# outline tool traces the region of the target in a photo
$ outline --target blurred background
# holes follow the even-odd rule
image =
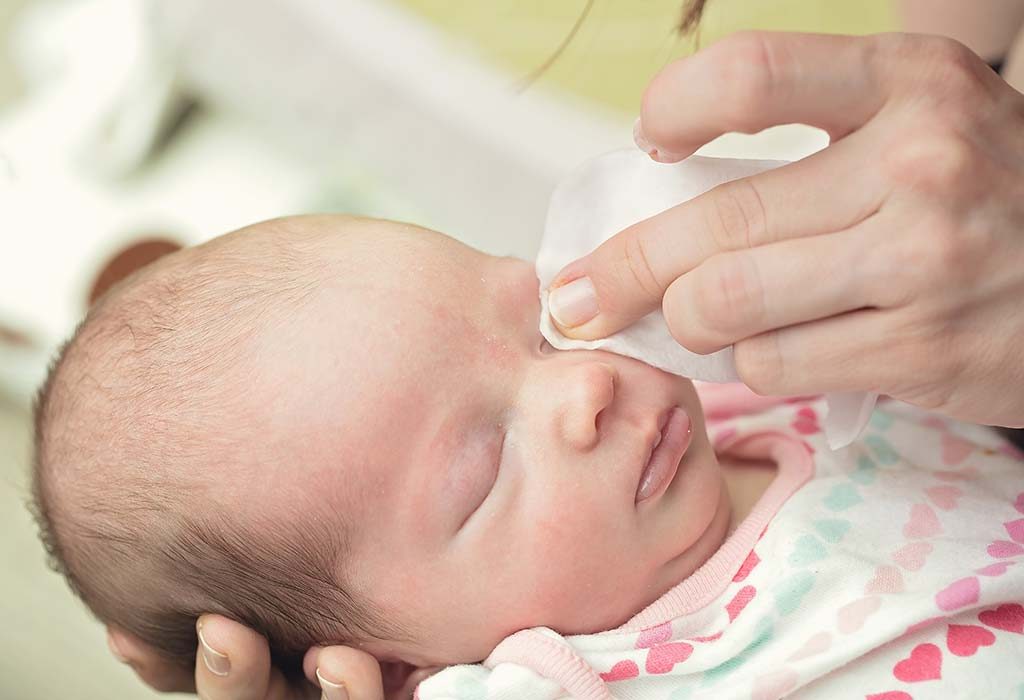
[[[670,60],[694,51],[697,39],[679,37],[680,0],[74,0],[0,0],[0,699],[155,697],[108,654],[102,628],[71,595],[61,578],[48,571],[25,504],[30,448],[30,404],[49,359],[98,294],[116,280],[159,255],[261,219],[302,212],[334,211],[408,220],[443,231],[490,252],[531,258],[537,246],[550,190],[566,171],[603,151],[632,145],[631,130],[646,81]],[[703,45],[737,29],[756,28],[865,33],[896,29],[909,16],[886,0],[711,0],[698,37]],[[823,146],[823,136],[809,128],[791,125],[753,137],[728,135],[704,149],[709,154],[794,158]],[[919,25],[934,14],[928,2],[916,1]],[[978,43],[982,55],[997,50]]]

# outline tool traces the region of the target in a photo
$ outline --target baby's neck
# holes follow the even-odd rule
[[[723,454],[718,457],[731,506],[731,516],[727,535],[731,534],[754,508],[758,501],[777,475],[777,464],[768,460],[743,459],[727,454]]]

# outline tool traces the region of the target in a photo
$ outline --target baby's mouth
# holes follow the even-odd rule
[[[692,426],[689,416],[681,407],[673,406],[661,417],[658,433],[655,437],[643,470],[640,476],[635,499],[636,504],[662,493],[677,473],[679,464],[691,441],[692,435]]]

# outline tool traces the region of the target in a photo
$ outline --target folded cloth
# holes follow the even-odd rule
[[[556,349],[599,349],[637,359],[671,373],[699,380],[721,383],[739,381],[731,347],[703,356],[684,349],[671,336],[660,308],[611,337],[590,341],[570,339],[561,334],[553,323],[548,310],[548,286],[562,267],[591,251],[620,230],[699,195],[724,182],[753,175],[787,163],[783,161],[734,159],[694,156],[675,164],[658,164],[638,150],[630,149],[605,154],[581,166],[560,183],[551,198],[544,232],[536,262],[542,306],[540,329],[546,340]],[[830,448],[842,448],[857,438],[866,425],[878,397],[875,393],[847,392],[826,395],[829,410],[824,424]]]

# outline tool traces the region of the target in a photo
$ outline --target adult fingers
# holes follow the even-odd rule
[[[884,182],[873,170],[865,153],[873,149],[870,130],[865,130],[818,153],[791,164],[719,186],[695,198],[638,223],[613,236],[588,255],[568,265],[555,278],[549,298],[553,319],[565,335],[585,339],[604,337],[628,325],[658,307],[668,286],[710,257],[728,251],[752,248],[781,240],[847,229],[878,210],[885,197]],[[580,289],[592,293],[589,301],[580,298]],[[837,188],[837,178],[844,184]]]
[[[195,673],[196,692],[202,700],[291,700],[293,694],[278,672],[272,669],[267,639],[245,626],[218,615],[204,615],[198,620],[197,629],[199,640]]]
[[[877,253],[888,233],[877,215],[846,231],[792,240],[716,255],[672,283],[663,297],[663,312],[670,332],[679,343],[693,352],[707,354],[760,333],[835,315],[865,307],[889,306],[900,301],[902,290],[893,281],[893,263]]]
[[[887,394],[886,388],[899,385],[899,373],[906,373],[906,363],[899,363],[901,337],[883,330],[896,324],[889,321],[898,311],[889,309],[862,309],[824,319],[768,332],[738,342],[734,348],[734,359],[740,380],[760,395],[795,395],[828,392],[869,391]]]
[[[385,700],[380,665],[376,658],[361,650],[344,646],[329,647],[312,649],[306,654],[303,666],[307,678],[321,688],[325,700]]]
[[[778,124],[803,123],[822,128],[837,137],[865,124],[886,101],[885,82],[878,79],[873,55],[885,39],[814,34],[760,32],[742,32],[730,36],[689,57],[671,63],[652,80],[644,95],[637,141],[640,146],[661,161],[672,162],[684,158],[719,135],[732,131],[753,133]]]

